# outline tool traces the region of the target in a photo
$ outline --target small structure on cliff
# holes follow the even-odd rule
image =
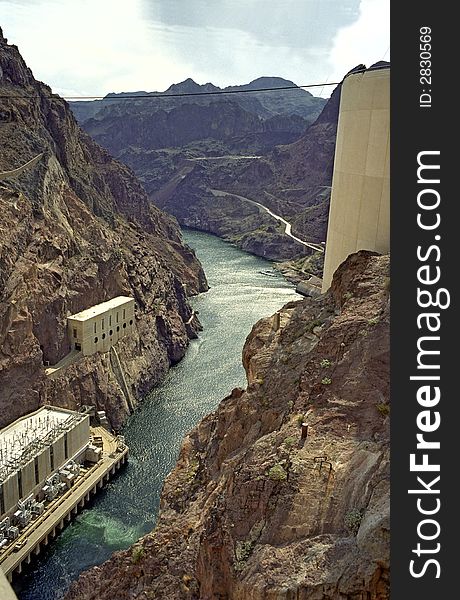
[[[98,352],[107,352],[120,339],[134,328],[134,299],[126,296],[119,296],[110,300],[91,307],[67,318],[68,332],[72,350],[82,351],[83,355],[88,356]]]
[[[322,294],[321,293],[322,280],[318,277],[314,275],[311,275],[308,280],[299,282],[296,287],[296,292],[305,296],[315,298]]]

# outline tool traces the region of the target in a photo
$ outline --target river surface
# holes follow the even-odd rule
[[[197,340],[192,340],[183,360],[171,369],[163,383],[147,395],[140,407],[129,419],[123,431],[130,449],[129,464],[98,495],[15,582],[15,588],[20,600],[56,600],[62,597],[70,584],[81,571],[105,561],[114,551],[126,548],[154,527],[158,512],[159,498],[164,480],[175,464],[183,437],[236,386],[245,386],[246,381],[241,359],[243,344],[254,323],[262,317],[270,315],[290,300],[299,298],[292,287],[276,271],[272,271],[270,262],[248,254],[214,236],[199,232],[188,230],[183,232],[186,242],[195,250],[204,268],[211,290],[191,300],[204,328]],[[273,276],[264,275],[261,271],[272,272]]]

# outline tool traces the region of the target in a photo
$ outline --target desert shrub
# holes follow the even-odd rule
[[[283,442],[286,446],[290,447],[294,446],[297,442],[296,438],[292,436],[289,436],[285,438]]]
[[[388,416],[390,412],[390,404],[386,402],[381,402],[376,405],[378,412],[383,416]]]
[[[299,427],[303,426],[302,425],[305,421],[305,415],[303,414],[299,414],[298,416],[297,414],[296,420]]]
[[[344,519],[345,527],[352,535],[356,536],[358,532],[361,523],[364,515],[364,511],[359,509],[353,509],[346,514]]]
[[[240,571],[244,568],[246,562],[250,556],[253,548],[253,543],[248,540],[242,541],[237,542],[235,550],[236,561],[234,565],[235,570]]]
[[[272,466],[268,472],[268,476],[271,480],[276,481],[285,481],[287,478],[287,474],[281,464],[277,463],[273,467]]]
[[[145,553],[144,547],[139,545],[140,546],[135,546],[132,548],[132,552],[131,559],[134,564],[136,564],[141,560]]]

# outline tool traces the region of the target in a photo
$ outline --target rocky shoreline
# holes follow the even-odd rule
[[[388,600],[389,590],[389,258],[362,251],[352,256],[337,270],[331,291],[319,298],[291,302],[278,312],[281,317],[260,320],[253,328],[242,354],[248,382],[247,389],[236,389],[185,438],[176,467],[164,483],[158,527],[128,550],[116,553],[109,561],[84,573],[68,592],[65,600],[117,600],[149,598],[192,599],[228,598],[233,600],[298,599]],[[301,422],[309,423],[307,439],[301,439]]]

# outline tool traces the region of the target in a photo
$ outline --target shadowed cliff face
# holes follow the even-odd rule
[[[137,397],[158,381],[169,366],[183,356],[189,337],[194,335],[198,326],[196,319],[187,324],[192,314],[186,296],[207,289],[205,276],[193,252],[182,243],[176,222],[151,205],[145,192],[129,168],[115,161],[80,129],[66,103],[33,77],[15,46],[10,46],[0,32],[0,172],[15,169],[42,152],[39,162],[16,177],[0,180],[0,426],[46,402],[72,408],[85,404],[94,404],[107,411],[114,425],[119,427],[129,411],[126,400],[112,372],[107,355],[97,354],[71,365],[54,380],[49,380],[44,374],[44,360],[54,364],[70,351],[66,331],[66,316],[121,294],[134,296],[136,303],[136,332],[118,344],[129,383]]]
[[[156,598],[160,599],[309,600],[388,600],[389,592],[389,258],[362,251],[349,257],[336,273],[330,293],[319,298],[289,303],[280,312],[280,328],[272,317],[256,323],[246,342],[242,356],[249,384],[245,390],[236,389],[185,438],[177,464],[164,484],[158,527],[129,550],[117,553],[106,563],[83,574],[66,596],[67,600],[94,600]],[[301,440],[300,425],[303,420],[309,424],[307,440]]]
[[[71,103],[72,108],[87,132],[96,140],[133,169],[142,180],[153,203],[176,217],[181,224],[216,234],[255,254],[277,260],[288,259],[311,252],[284,234],[284,228],[263,210],[245,200],[215,195],[213,189],[223,190],[258,201],[285,217],[292,217],[295,232],[309,240],[318,242],[325,240],[340,91],[339,87],[328,102],[299,88],[269,92],[232,94],[215,97],[200,94],[220,89],[210,84],[199,86],[190,79],[163,93],[195,93],[193,97],[123,99],[124,94],[110,95],[110,100]],[[242,86],[233,86],[227,90],[245,92],[258,88],[294,86],[293,81],[264,77]],[[238,160],[238,156],[249,156],[249,159]]]

